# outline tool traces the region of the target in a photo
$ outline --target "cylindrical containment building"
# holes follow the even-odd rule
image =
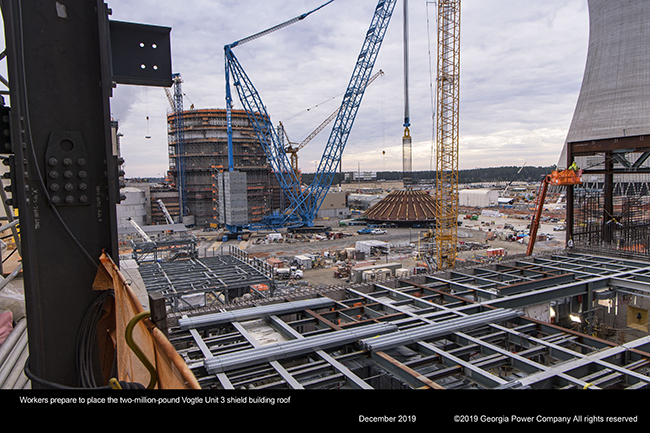
[[[176,134],[176,116],[173,112],[168,115],[170,174],[173,179],[178,179],[177,137],[181,136],[183,140],[183,148],[186,201],[189,213],[194,216],[196,225],[203,226],[219,223],[219,213],[217,177],[219,172],[228,171],[228,157],[226,109],[191,109],[181,112],[183,129],[183,134]],[[234,166],[237,171],[246,172],[247,184],[248,222],[257,222],[273,211],[281,208],[279,186],[255,133],[244,110],[232,110],[232,117]]]

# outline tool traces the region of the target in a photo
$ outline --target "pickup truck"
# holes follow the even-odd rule
[[[359,235],[360,234],[369,234],[374,230],[370,228],[365,227],[367,228],[360,229],[357,231]]]
[[[386,230],[380,229],[376,228],[378,229],[373,229],[371,232],[372,235],[377,235],[386,234],[387,232]]]

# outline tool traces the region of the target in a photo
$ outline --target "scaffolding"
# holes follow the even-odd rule
[[[228,165],[228,157],[226,111],[222,109],[192,109],[179,113],[183,121],[177,124],[183,125],[185,181],[186,191],[186,200],[190,215],[194,216],[196,226],[207,226],[218,222],[217,190],[216,174]],[[233,154],[236,170],[246,172],[248,185],[249,222],[258,222],[275,207],[281,207],[277,200],[277,183],[257,138],[244,111],[237,110],[233,112],[233,127],[234,131]],[[176,152],[178,148],[174,140],[170,139],[169,150],[170,156],[170,174],[174,179],[178,179],[178,171],[174,163],[178,158]],[[168,129],[170,137],[176,137],[176,117],[171,113],[168,117]]]
[[[648,162],[650,148],[631,148],[615,151],[586,153],[583,147],[579,153],[577,147],[572,145],[572,155],[577,165],[583,169],[582,184],[570,187],[569,194],[572,198],[569,203],[567,237],[576,248],[588,248],[595,251],[614,253],[624,256],[646,259],[650,256],[650,168]]]

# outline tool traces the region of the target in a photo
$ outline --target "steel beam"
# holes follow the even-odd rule
[[[346,377],[347,382],[350,387],[358,389],[371,389],[373,388],[360,378],[354,374],[345,366],[328,354],[323,350],[317,350],[315,353],[340,373]],[[285,334],[291,336],[292,338],[299,339],[304,338],[301,334],[297,332],[276,316],[270,316],[269,321]]]
[[[278,361],[272,360],[269,363],[287,383],[291,389],[304,389],[304,387],[290,374],[287,371]],[[255,348],[259,348],[261,346],[257,341],[240,323],[234,322],[232,324],[243,337]]]
[[[421,351],[426,354],[436,354],[442,359],[444,364],[450,367],[457,365],[461,367],[463,374],[472,380],[489,388],[505,385],[507,381],[484,370],[445,351],[437,348],[433,344],[425,342],[421,342],[417,344]]]
[[[567,379],[575,385],[584,387],[592,384],[581,379],[572,376],[570,372],[578,372],[589,364],[600,369],[609,369],[615,371],[624,375],[635,382],[641,382],[647,387],[650,383],[650,377],[605,361],[607,358],[622,359],[626,351],[639,345],[647,344],[650,340],[649,336],[630,343],[589,354],[583,358],[563,363],[547,369],[541,373],[533,374],[525,378],[520,379],[519,382],[524,386],[531,386],[548,381],[554,382],[556,377],[559,378]]]
[[[117,262],[118,255],[116,204],[119,194],[116,172],[117,156],[113,153],[109,99],[111,95],[112,79],[109,68],[108,16],[105,2],[73,0],[55,8],[53,2],[4,0],[1,7],[4,23],[11,106],[11,135],[15,156],[13,202],[20,216],[26,307],[29,335],[30,367],[34,375],[52,383],[68,386],[78,386],[76,362],[78,332],[86,311],[100,294],[91,290],[103,250]],[[64,196],[54,193],[52,185],[65,186],[53,180],[56,175],[59,182],[68,176],[74,191]],[[65,157],[71,157],[69,169],[63,169]],[[86,186],[83,192],[79,188],[82,182]],[[43,386],[33,382],[34,388]]]
[[[371,359],[375,362],[412,386],[416,388],[438,389],[440,390],[445,388],[403,364],[384,352],[380,351],[371,353]]]

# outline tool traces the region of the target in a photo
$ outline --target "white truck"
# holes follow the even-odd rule
[[[299,269],[295,266],[291,266],[290,268],[276,268],[275,273],[276,271],[276,277],[280,279],[303,279],[303,271]]]

